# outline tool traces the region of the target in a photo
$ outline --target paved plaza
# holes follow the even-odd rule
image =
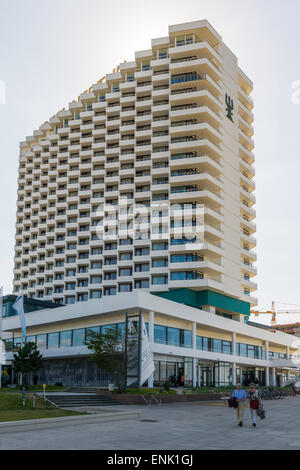
[[[120,406],[113,408],[126,411],[132,410],[141,412],[139,417],[127,420],[70,426],[59,426],[55,428],[11,434],[0,434],[0,449],[39,450],[47,449],[52,450],[64,449],[69,450],[98,450],[102,449],[115,450],[133,449],[158,450],[174,449],[179,450],[212,450],[221,449],[250,450],[254,449],[295,450],[300,449],[300,397],[291,397],[281,400],[265,401],[266,419],[262,421],[258,420],[257,428],[253,428],[250,421],[250,412],[246,409],[243,429],[237,426],[235,411],[219,403],[201,403],[169,404],[149,408],[145,406]]]

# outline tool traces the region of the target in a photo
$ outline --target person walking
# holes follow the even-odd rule
[[[259,407],[259,404],[263,402],[259,396],[258,390],[256,390],[255,385],[256,384],[252,383],[250,385],[250,390],[248,393],[249,403],[252,422],[253,427],[256,427],[257,419],[257,411]]]
[[[246,391],[241,388],[241,384],[239,383],[238,382],[236,390],[233,392],[232,397],[235,397],[238,403],[238,407],[236,408],[238,421],[238,424],[241,428],[243,425],[243,420],[245,408],[247,405],[247,395]]]

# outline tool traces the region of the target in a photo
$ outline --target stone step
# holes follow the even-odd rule
[[[90,405],[93,406],[103,406],[120,405],[120,403],[110,397],[103,395],[73,395],[69,396],[65,395],[46,395],[47,399],[59,407],[73,407],[85,405],[86,406]]]

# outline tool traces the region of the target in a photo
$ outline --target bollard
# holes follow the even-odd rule
[[[33,395],[33,408],[35,408],[36,400],[36,392],[34,392]]]

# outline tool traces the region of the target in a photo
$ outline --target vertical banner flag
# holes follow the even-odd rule
[[[142,352],[141,375],[141,386],[146,382],[153,373],[155,369],[153,357],[145,323],[142,317],[142,333],[141,344]],[[129,350],[130,350],[128,358],[128,371],[127,382],[128,386],[132,386],[137,382],[138,360],[138,342],[133,339],[129,337]],[[129,335],[137,336],[137,332],[131,320],[128,324]]]
[[[152,353],[147,331],[145,323],[143,317],[142,318],[142,366],[141,383],[141,387],[145,381],[149,379],[149,378],[153,373],[155,369],[153,358],[153,353]]]
[[[23,295],[19,295],[21,296],[18,296],[14,304],[13,303],[13,308],[19,315],[20,322],[22,330],[22,343],[24,343],[26,338],[26,327],[24,311],[24,302]]]
[[[3,309],[3,287],[1,287],[0,290],[0,341],[2,337],[2,325]]]

